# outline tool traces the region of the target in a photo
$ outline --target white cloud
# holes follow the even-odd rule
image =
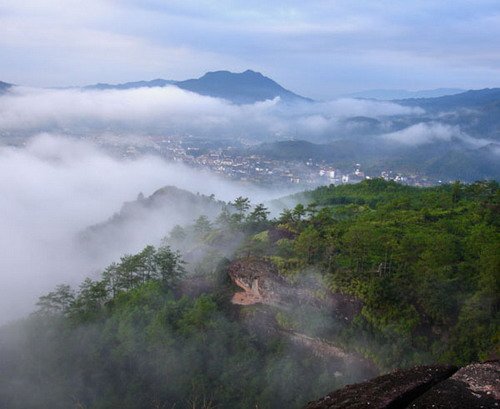
[[[385,134],[381,136],[381,139],[406,145],[415,146],[442,141],[447,142],[453,139],[459,140],[471,147],[478,148],[495,142],[487,139],[473,138],[465,133],[457,126],[453,126],[437,122],[430,122],[428,123],[419,123],[395,132]]]
[[[460,137],[461,133],[458,127],[445,125],[432,122],[434,123],[419,123],[395,132],[389,133],[384,135],[383,138],[389,141],[397,142],[403,144],[415,146],[436,141],[450,141],[454,137]]]
[[[352,116],[363,116],[378,117],[423,112],[418,108],[410,108],[387,102],[346,99],[322,103],[287,105],[281,104],[278,99],[247,105],[233,105],[225,100],[197,95],[172,86],[161,88],[144,88],[127,90],[83,91],[76,89],[61,90],[17,88],[0,98],[0,128],[6,131],[61,130],[77,132],[82,129],[146,132],[151,131],[166,133],[188,132],[208,136],[240,137],[245,136],[271,138],[275,135],[302,137],[325,137],[334,133],[340,119]]]

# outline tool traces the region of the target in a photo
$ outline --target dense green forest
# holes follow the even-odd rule
[[[253,205],[240,196],[213,221],[202,216],[190,226],[177,226],[158,247],[149,246],[135,255],[127,255],[105,269],[98,278],[85,280],[77,290],[63,284],[39,299],[38,310],[29,317],[0,329],[0,406],[7,408],[266,408],[299,407],[334,388],[364,378],[355,367],[340,376],[335,362],[290,343],[285,334],[289,329],[321,338],[372,361],[382,372],[395,367],[434,362],[465,364],[498,354],[499,337],[500,205],[497,182],[480,182],[468,185],[458,183],[430,188],[415,188],[375,179],[353,185],[323,187],[294,196],[297,205],[271,220],[265,205]],[[314,294],[320,300],[333,293],[353,296],[362,305],[356,317],[340,324],[333,317],[316,310],[305,316],[302,307],[284,309],[277,306],[235,306],[229,301],[236,288],[227,275],[232,259],[266,260],[276,266],[281,279],[290,287],[307,285],[314,278]],[[312,328],[313,317],[321,317],[320,330]],[[256,326],[251,317],[270,317]],[[283,331],[268,330],[275,325]]]
[[[323,187],[305,195],[322,209],[313,208],[313,215],[303,222],[298,217],[286,221],[286,225],[298,226],[293,256],[319,266],[330,291],[351,293],[363,301],[363,310],[346,334],[348,342],[370,356],[384,368],[428,362],[449,362],[460,364],[488,358],[498,352],[499,328],[500,245],[499,226],[500,197],[497,182],[488,182],[465,185],[459,183],[431,188],[421,189],[373,179],[359,184],[331,188]]]

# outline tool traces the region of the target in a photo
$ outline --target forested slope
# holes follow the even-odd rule
[[[27,319],[0,329],[0,406],[8,408],[156,408],[185,407],[264,408],[299,407],[337,387],[363,379],[358,367],[344,368],[337,360],[321,355],[321,345],[365,356],[383,372],[391,368],[433,362],[463,364],[487,358],[498,353],[499,321],[499,194],[497,182],[457,184],[421,189],[373,179],[356,185],[323,187],[294,197],[302,203],[271,220],[264,205],[252,206],[246,198],[238,198],[220,214],[215,223],[202,216],[189,226],[177,226],[158,248],[148,246],[138,254],[124,256],[93,280],[87,279],[77,290],[63,284],[39,299],[39,310]],[[237,306],[230,302],[236,290],[228,270],[237,262],[242,275],[249,266],[269,265],[273,286],[266,296],[269,301]],[[347,314],[341,314],[343,306],[328,307],[343,297],[357,300]],[[279,282],[290,295],[286,303],[274,297],[280,295]],[[316,346],[314,352],[292,340],[298,337]],[[226,249],[240,243],[228,260]],[[248,286],[259,292],[259,283],[251,281]]]
[[[354,326],[362,332],[377,340],[364,347],[357,332],[353,330],[350,342],[370,354],[384,366],[396,366],[435,361],[463,364],[475,360],[487,358],[498,344],[498,305],[500,260],[499,219],[499,197],[498,186],[495,182],[466,185],[456,184],[424,189],[415,188],[376,180],[353,185],[318,189],[304,196],[323,207],[305,222],[299,222],[294,257],[307,258],[309,264],[318,265],[330,290],[356,295],[365,304]]]

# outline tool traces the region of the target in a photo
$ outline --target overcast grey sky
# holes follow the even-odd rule
[[[296,92],[315,98],[326,98],[344,93],[375,88],[423,89],[441,87],[477,88],[500,86],[500,1],[496,0],[329,0],[288,1],[168,0],[0,0],[0,80],[30,86],[54,86],[77,85],[99,82],[120,82],[154,78],[181,79],[200,76],[206,71],[224,69],[240,71],[250,68],[261,72]]]

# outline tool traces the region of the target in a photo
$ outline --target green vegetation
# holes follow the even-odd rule
[[[357,349],[373,359],[384,368],[439,361],[460,364],[487,358],[495,353],[499,337],[499,302],[500,244],[499,227],[500,195],[497,182],[483,182],[470,185],[455,184],[423,189],[406,186],[380,180],[371,180],[355,185],[323,187],[305,194],[306,200],[316,203],[320,210],[305,220],[289,218],[289,211],[282,214],[284,225],[296,233],[293,258],[300,257],[304,266],[313,265],[321,272],[330,291],[354,295],[363,302],[363,309],[352,325],[342,333],[345,344]]]
[[[40,298],[38,311],[24,321],[0,329],[0,406],[7,408],[173,408],[245,408],[300,407],[307,401],[327,392],[331,388],[334,371],[326,361],[294,348],[278,336],[264,336],[248,329],[234,317],[234,308],[228,302],[227,293],[221,294],[218,287],[192,297],[185,296],[179,286],[186,271],[179,255],[166,246],[158,248],[148,246],[138,254],[126,256],[103,271],[100,280],[85,280],[76,292],[66,285],[59,286],[52,292]]]
[[[372,179],[356,185],[323,187],[299,196],[303,203],[271,220],[264,205],[252,207],[248,199],[239,197],[213,222],[202,216],[191,226],[176,226],[160,247],[149,246],[137,254],[125,256],[104,270],[97,280],[86,279],[77,291],[64,284],[39,299],[38,311],[25,320],[0,329],[0,406],[11,408],[211,408],[247,408],[298,407],[340,385],[360,379],[350,373],[336,381],[336,365],[304,349],[294,347],[279,330],[291,330],[323,338],[368,357],[383,369],[431,362],[466,363],[494,355],[499,342],[500,193],[496,182],[483,182],[470,185],[455,184],[423,189]],[[228,302],[234,290],[227,276],[229,246],[237,257],[261,257],[275,264],[281,276],[293,286],[307,286],[319,303],[335,292],[356,297],[363,305],[355,319],[345,322],[312,305],[279,310],[270,306],[237,307]],[[187,264],[173,247],[189,254],[201,252],[204,256]],[[271,314],[258,315],[260,310],[271,309]],[[271,322],[253,322],[263,316]]]

